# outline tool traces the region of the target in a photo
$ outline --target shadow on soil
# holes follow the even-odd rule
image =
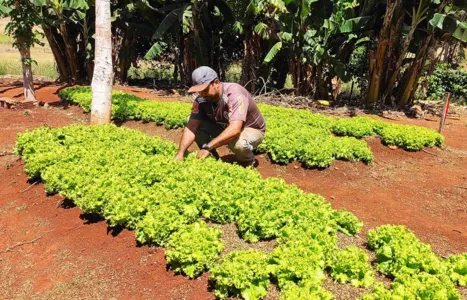
[[[67,209],[71,209],[76,207],[76,205],[72,200],[68,199],[65,199],[61,201],[60,202],[58,206],[60,208]]]
[[[107,229],[107,234],[111,233],[110,234],[114,237],[117,237],[124,229],[125,231],[125,227],[121,226],[113,226],[115,227],[108,226]]]
[[[101,216],[97,214],[88,214],[84,213],[80,215],[80,219],[83,220],[85,225],[95,224],[106,220]]]

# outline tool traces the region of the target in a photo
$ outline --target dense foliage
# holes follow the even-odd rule
[[[383,143],[389,145],[395,145],[409,151],[420,151],[423,147],[442,146],[444,141],[441,135],[430,129],[415,126],[397,125],[369,118],[358,117],[352,118],[335,118],[313,113],[305,110],[299,110],[260,104],[259,107],[267,122],[267,133],[263,143],[256,149],[261,152],[267,152],[273,162],[282,163],[288,163],[297,160],[310,168],[322,168],[330,166],[334,160],[362,161],[369,164],[373,159],[373,155],[366,142],[356,139],[369,136],[379,135]],[[153,101],[145,100],[135,96],[116,91],[113,97],[113,118],[120,120],[136,119],[155,122],[164,125],[168,128],[176,128],[184,126],[190,110],[190,105],[186,103]],[[59,95],[65,100],[77,103],[86,111],[90,110],[91,96],[91,90],[86,87],[63,89]]]
[[[436,64],[438,60],[436,50],[443,48],[445,60],[451,62],[467,41],[465,15],[467,8],[464,0],[408,1],[336,0],[291,1],[261,0],[243,1],[221,0],[140,0],[122,0],[109,3],[112,16],[112,28],[108,35],[112,42],[115,79],[120,82],[128,82],[131,67],[141,66],[138,70],[133,69],[130,73],[147,73],[149,78],[154,77],[153,67],[164,65],[172,73],[165,79],[178,81],[184,86],[191,85],[191,74],[196,66],[208,65],[214,68],[223,80],[231,65],[239,66],[241,82],[253,93],[282,89],[289,77],[294,93],[319,99],[334,100],[339,93],[341,82],[358,81],[360,89],[364,89],[362,101],[372,105],[397,103],[401,107],[411,103],[420,77],[425,71],[427,63]],[[31,24],[40,26],[50,46],[61,82],[78,83],[90,83],[93,70],[96,27],[95,2],[82,0],[0,0],[0,16],[11,16],[14,25],[16,14],[10,14],[16,3],[28,8],[20,25]]]
[[[451,92],[454,99],[460,102],[467,102],[467,71],[463,69],[452,69],[449,65],[445,64],[441,64],[436,67],[435,73],[428,77],[428,88],[427,92],[429,99],[436,100],[441,100],[446,92]]]

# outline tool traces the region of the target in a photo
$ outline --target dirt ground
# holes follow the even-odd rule
[[[0,299],[214,299],[209,289],[207,273],[193,281],[167,270],[163,249],[137,245],[132,231],[110,231],[102,219],[82,215],[80,210],[59,196],[46,196],[42,184],[28,181],[23,169],[25,164],[16,156],[11,154],[17,133],[44,125],[53,127],[88,123],[89,117],[78,107],[61,104],[56,93],[60,86],[38,84],[37,98],[41,101],[49,103],[49,107],[36,107],[27,111],[0,109]],[[367,229],[384,224],[402,224],[413,230],[422,241],[431,245],[434,251],[442,256],[467,252],[467,114],[448,121],[444,133],[447,147],[443,149],[433,148],[418,152],[408,152],[383,146],[378,138],[367,138],[375,157],[373,165],[338,161],[326,170],[305,170],[297,163],[284,166],[270,163],[266,155],[258,155],[259,171],[263,177],[280,177],[306,191],[323,195],[337,209],[344,208],[352,212],[365,223],[365,230],[352,241],[364,247]],[[154,124],[130,121],[122,125],[178,142],[182,130],[167,130]],[[5,80],[0,82],[0,97],[21,98],[21,87]],[[169,100],[177,95],[124,87],[126,92],[135,93],[139,96],[154,99],[164,96]],[[434,116],[431,121],[400,118],[391,122],[411,124],[433,128],[439,126]],[[337,299],[350,299],[362,290],[341,294]],[[221,153],[227,161],[229,157],[227,149],[222,149]],[[235,229],[229,227],[226,234],[235,235]],[[330,284],[329,290],[339,290],[339,286]]]

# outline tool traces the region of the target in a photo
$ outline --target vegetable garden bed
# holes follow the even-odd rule
[[[394,145],[409,151],[417,151],[425,147],[442,146],[444,142],[443,137],[433,130],[421,127],[404,125],[398,125],[363,117],[349,118],[335,118],[313,113],[309,111],[292,109],[259,104],[260,109],[265,117],[267,125],[267,133],[264,141],[257,150],[268,153],[271,160],[278,163],[289,163],[295,160],[302,162],[304,166],[311,168],[322,168],[330,166],[334,160],[362,161],[369,164],[373,159],[373,155],[366,142],[358,139],[370,136],[380,136],[383,143],[387,145]],[[116,91],[113,96],[112,117],[117,120],[140,120],[157,123],[170,129],[183,127],[190,112],[191,105],[187,103],[150,101],[131,95]],[[92,98],[90,87],[76,87],[59,91],[62,99],[79,104],[85,111],[89,112]]]
[[[42,128],[19,135],[16,151],[23,156],[29,176],[43,178],[49,193],[57,192],[75,202],[83,211],[102,214],[112,226],[123,225],[135,230],[139,241],[168,247],[166,254],[169,265],[175,270],[193,277],[210,268],[212,280],[216,283],[218,297],[223,297],[229,294],[239,294],[246,298],[254,299],[263,297],[269,281],[278,282],[282,299],[309,299],[313,297],[333,297],[320,286],[326,272],[340,282],[349,282],[357,286],[370,286],[374,280],[367,256],[357,248],[338,249],[336,245],[336,230],[355,235],[363,225],[351,214],[344,211],[334,211],[322,197],[306,193],[277,179],[261,179],[256,171],[212,160],[200,162],[191,156],[184,162],[172,161],[175,145],[131,130],[108,126],[83,127],[72,126],[61,129]],[[465,285],[466,255],[458,255],[444,261],[433,254],[429,246],[421,243],[414,235],[402,227],[384,226],[370,233],[369,246],[376,251],[378,271],[395,278],[392,290],[386,290],[378,283],[373,294],[364,297],[378,299],[383,294],[391,297],[406,295],[453,299],[460,298],[453,284]],[[239,234],[249,242],[278,237],[279,245],[270,256],[260,252],[233,252],[217,264],[217,258],[223,246],[219,231],[205,224],[207,220],[219,223],[237,223]]]

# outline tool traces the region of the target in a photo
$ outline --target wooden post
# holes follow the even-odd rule
[[[443,128],[445,124],[446,118],[448,114],[449,107],[451,95],[451,93],[446,93],[444,99],[444,103],[440,121],[439,133],[442,133]]]

